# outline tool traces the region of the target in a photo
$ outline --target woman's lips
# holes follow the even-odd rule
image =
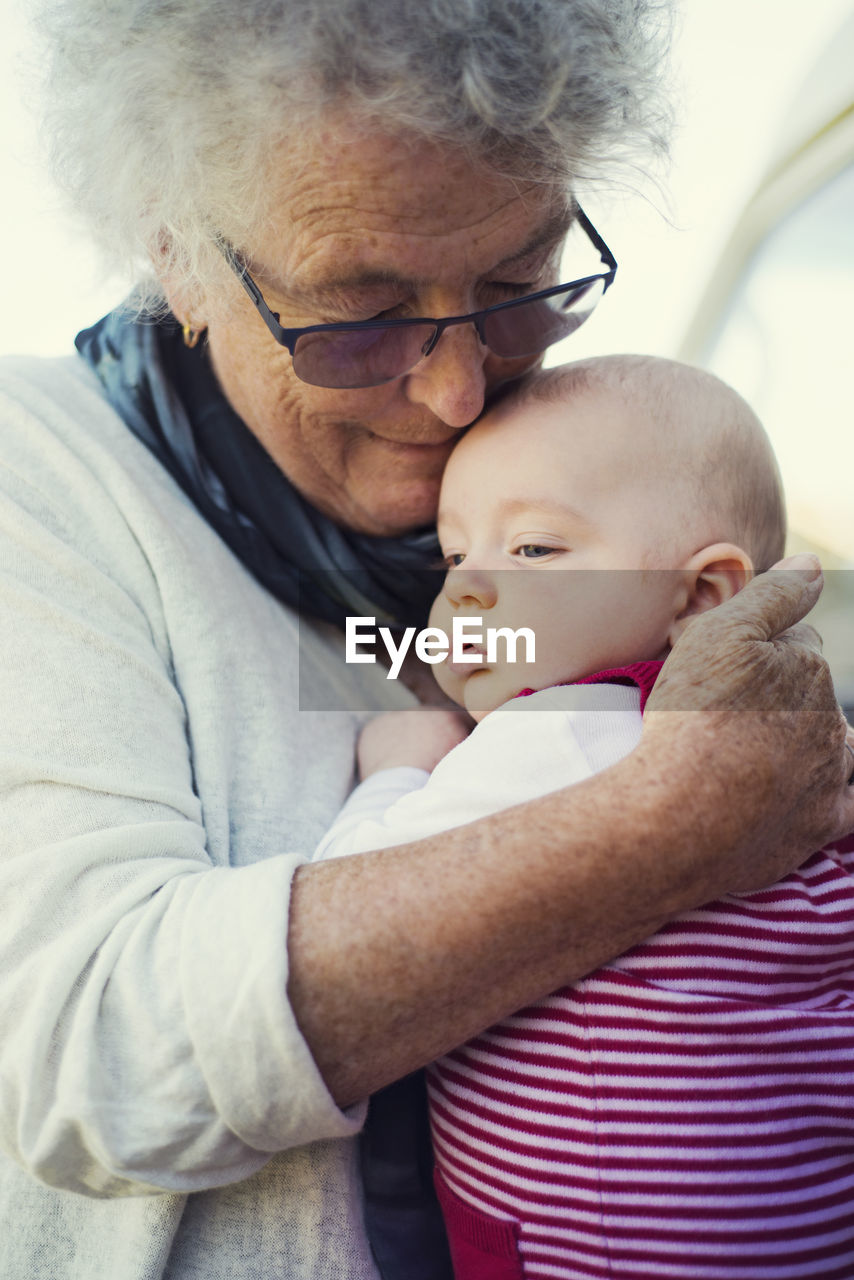
[[[398,440],[373,433],[371,442],[396,453],[404,453],[423,454],[449,452],[457,438],[457,433],[434,441],[422,441],[407,439]]]

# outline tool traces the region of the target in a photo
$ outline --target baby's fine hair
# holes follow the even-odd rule
[[[583,360],[528,375],[509,390],[502,403],[518,405],[530,401],[565,404],[574,395],[601,390],[621,397],[630,409],[655,429],[655,462],[672,493],[683,493],[696,510],[712,511],[726,530],[726,539],[737,543],[749,554],[757,571],[765,570],[783,557],[786,537],[786,512],[780,472],[768,437],[756,414],[739,394],[710,372],[666,358],[635,355],[614,355]]]

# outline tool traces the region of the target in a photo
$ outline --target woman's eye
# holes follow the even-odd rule
[[[358,326],[370,323],[379,323],[391,321],[405,317],[404,311],[396,307],[391,307],[378,311],[369,311],[364,308],[358,308],[347,314],[342,310],[333,321],[329,319],[328,323],[334,323]]]
[[[558,281],[552,263],[545,263],[535,267],[530,276],[524,281],[485,281],[483,287],[489,296],[487,302],[489,306],[505,300],[511,300],[544,290]]]
[[[412,313],[410,305],[405,301],[389,300],[386,306],[377,305],[382,301],[378,298],[372,302],[363,298],[351,298],[343,297],[336,300],[334,310],[325,315],[325,322],[330,323],[361,324],[369,322],[379,322],[409,317]]]
[[[484,305],[494,305],[506,300],[513,300],[537,291],[541,286],[536,282],[526,282],[522,283],[510,282],[487,282],[484,288]]]
[[[404,303],[392,305],[366,318],[374,321],[386,321],[407,318],[411,316],[412,312],[410,306]]]

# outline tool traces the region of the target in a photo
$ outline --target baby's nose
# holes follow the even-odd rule
[[[444,593],[454,607],[473,606],[484,609],[493,608],[497,599],[497,588],[495,575],[483,569],[462,567],[449,570],[444,586]]]

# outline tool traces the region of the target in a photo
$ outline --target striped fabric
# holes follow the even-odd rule
[[[489,1231],[512,1226],[512,1236],[526,1280],[662,1280],[851,1279],[854,1269],[854,853],[822,852],[786,880],[761,893],[730,897],[682,917],[609,967],[506,1020],[435,1064],[429,1075],[431,1114],[440,1185],[460,1280],[518,1274],[489,1254]]]

